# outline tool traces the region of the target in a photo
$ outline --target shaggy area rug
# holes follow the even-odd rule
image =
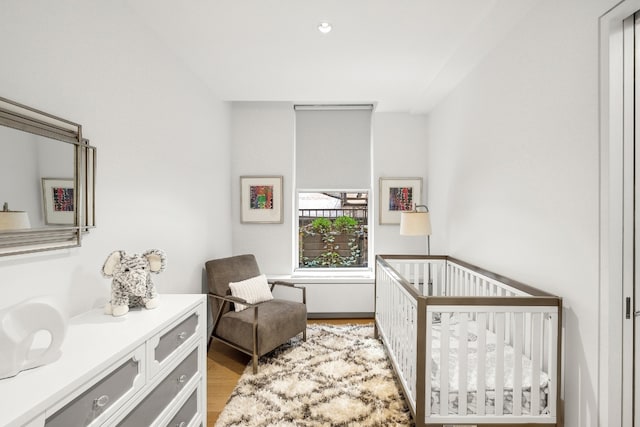
[[[395,381],[393,372],[381,342],[375,339],[372,325],[308,325],[306,343],[299,337],[260,359],[258,374],[253,375],[249,364],[241,377],[228,402],[215,425],[221,427],[241,426],[245,427],[288,426],[312,427],[321,426],[414,426],[409,410]]]

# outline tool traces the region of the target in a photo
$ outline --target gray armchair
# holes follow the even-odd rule
[[[258,358],[268,353],[286,342],[301,332],[306,342],[307,313],[306,304],[306,289],[287,282],[277,281],[270,281],[271,291],[277,285],[292,287],[302,290],[302,302],[274,299],[250,305],[243,299],[232,296],[229,286],[229,282],[239,282],[261,274],[254,256],[248,254],[207,261],[205,265],[207,274],[210,305],[214,322],[209,344],[216,339],[236,349],[252,356],[253,374],[257,372]],[[246,305],[247,309],[236,312],[233,307],[234,302]]]

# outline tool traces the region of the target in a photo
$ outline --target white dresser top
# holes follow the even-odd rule
[[[102,308],[89,311],[70,319],[66,337],[61,348],[62,356],[53,363],[22,372],[14,377],[0,380],[0,426],[19,426],[28,422],[80,386],[88,382],[99,373],[156,334],[169,324],[176,320],[186,311],[195,307],[205,301],[206,296],[202,294],[160,294],[160,306],[152,310],[141,308],[132,309],[126,316],[118,317],[104,314]]]

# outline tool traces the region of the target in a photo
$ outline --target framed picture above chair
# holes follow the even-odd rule
[[[240,176],[241,198],[241,223],[283,223],[283,176]]]

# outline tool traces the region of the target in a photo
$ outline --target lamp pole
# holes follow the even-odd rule
[[[412,211],[406,211],[401,213],[400,230],[400,235],[410,235],[417,236],[422,235],[426,236],[427,252],[427,265],[428,269],[427,286],[428,295],[432,295],[432,278],[430,256],[430,242],[431,226],[429,208],[425,205],[416,205]],[[419,211],[419,208],[423,208],[425,211]]]

